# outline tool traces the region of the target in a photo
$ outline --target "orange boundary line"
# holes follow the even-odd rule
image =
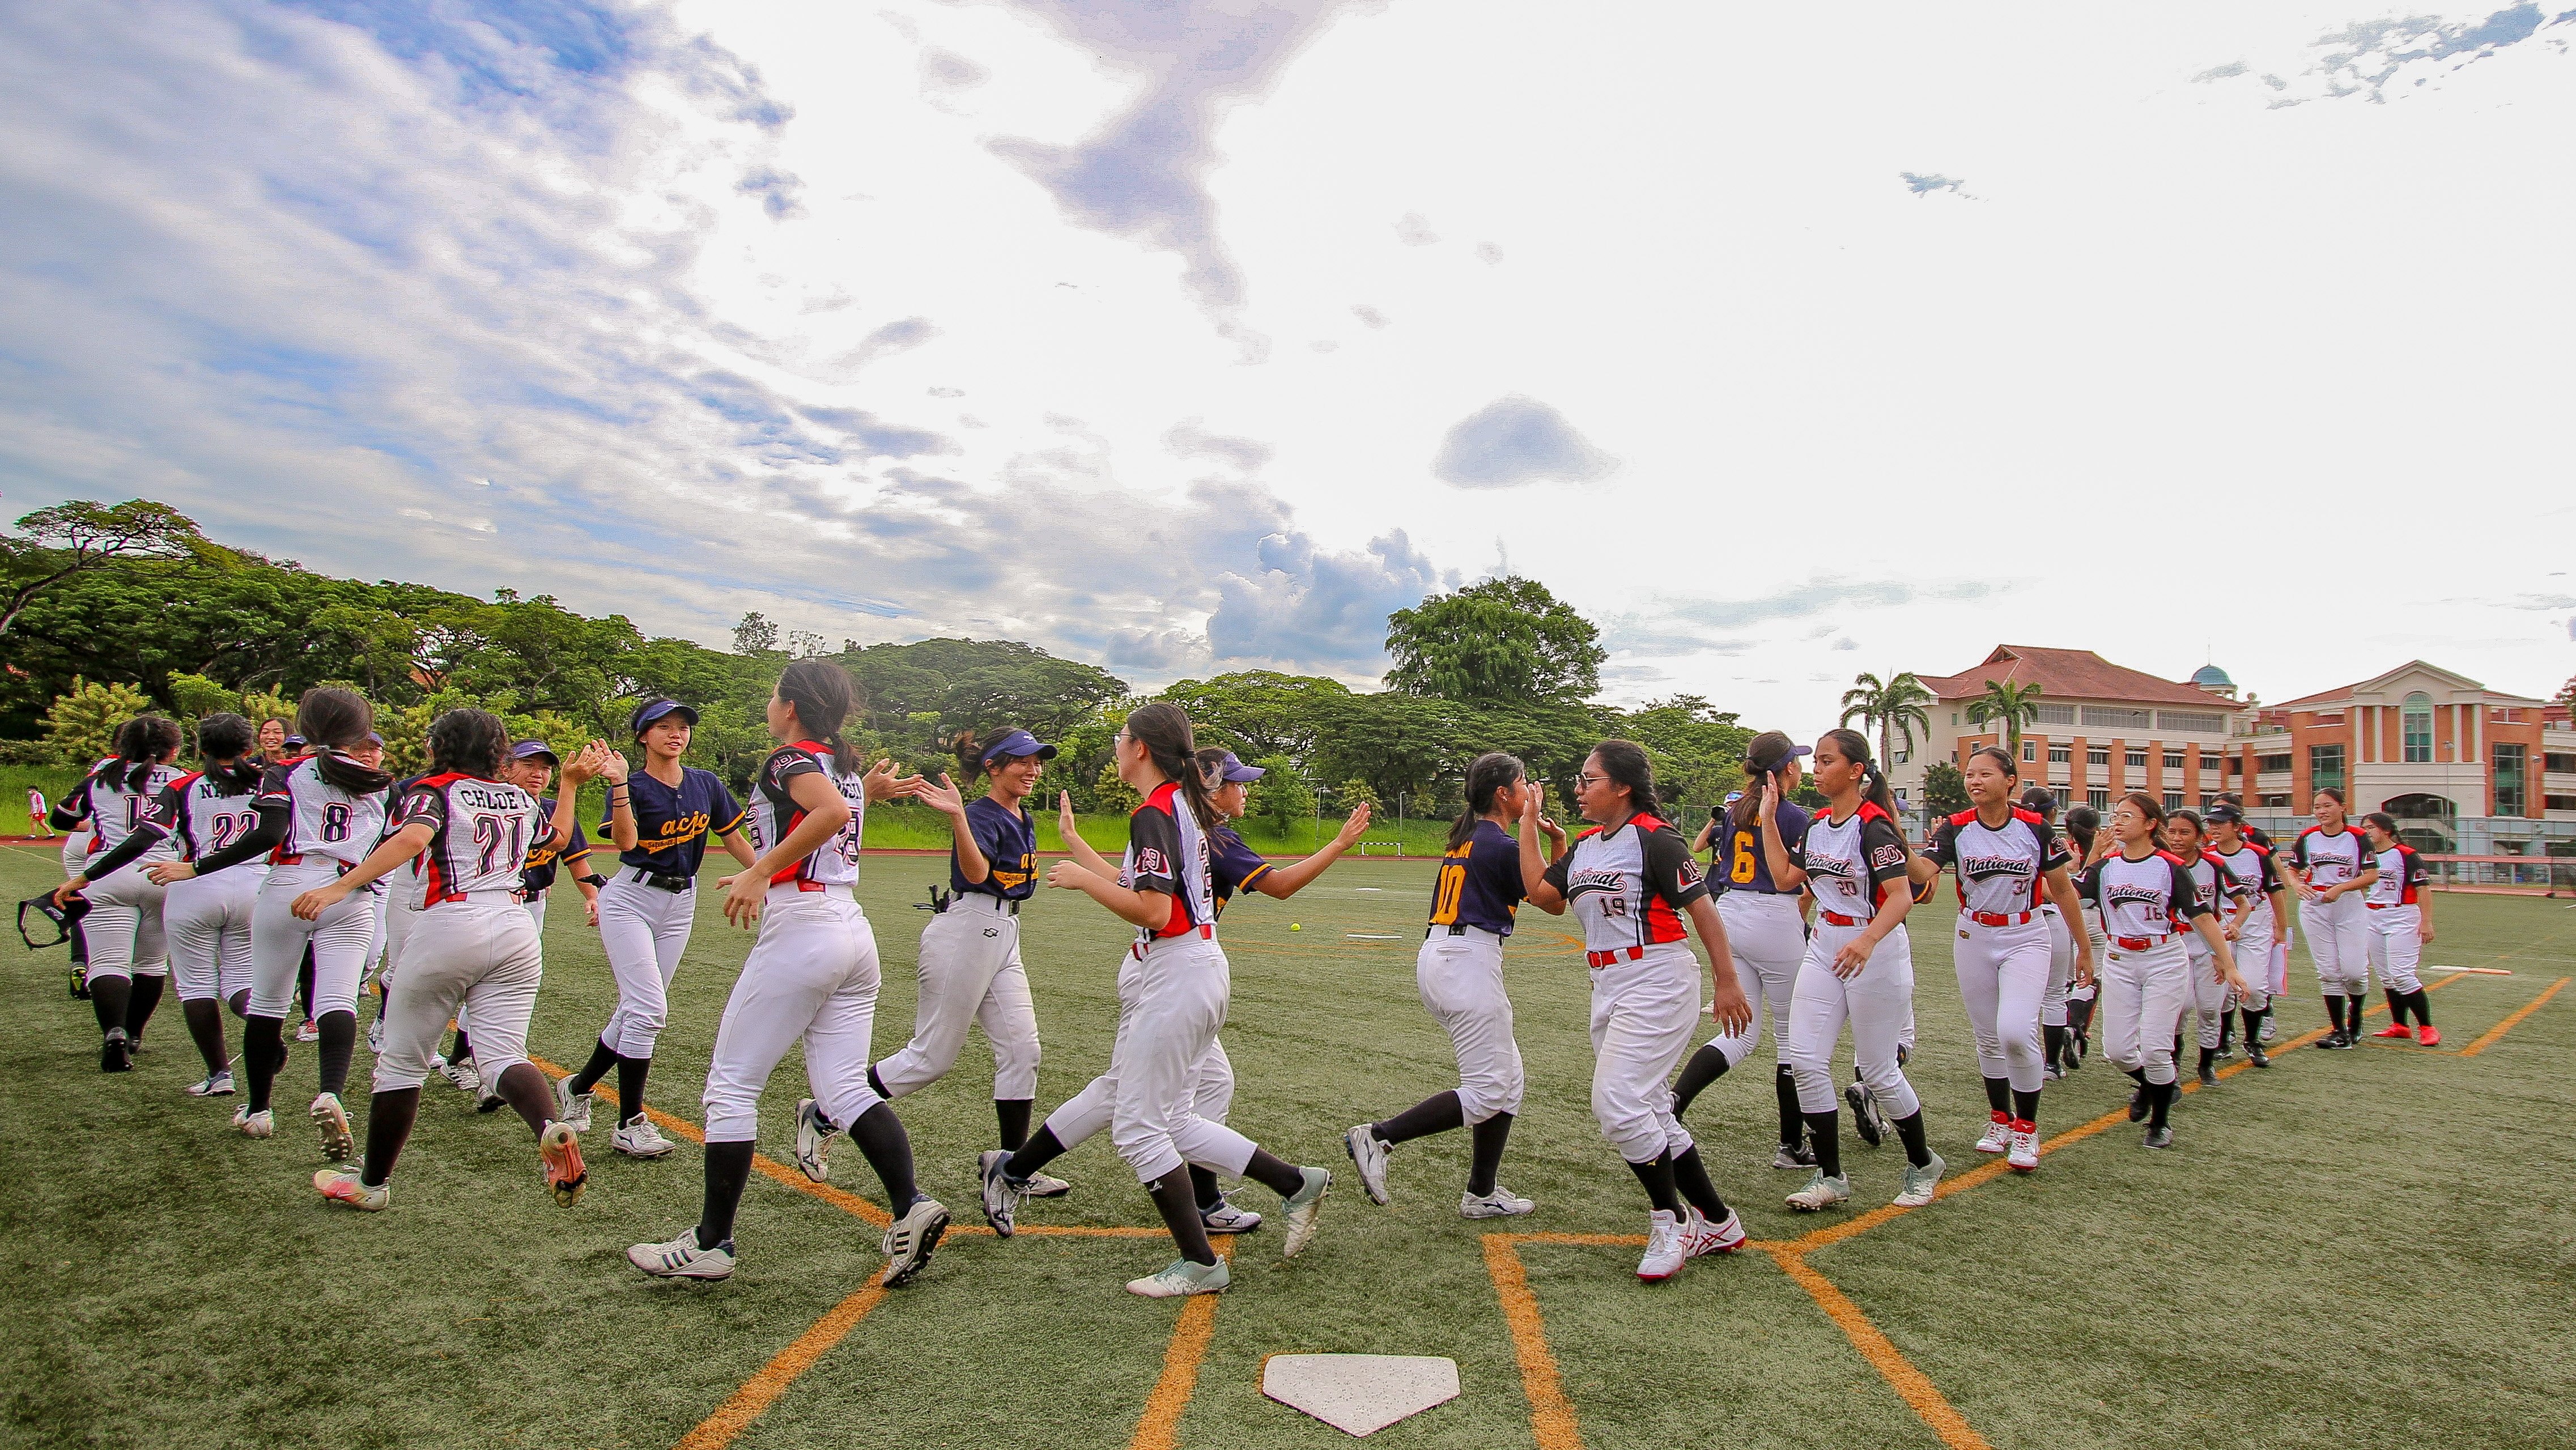
[[[776,1355],[678,1443],[674,1450],[722,1450],[747,1428],[808,1369],[833,1348],[885,1297],[887,1290],[873,1280],[834,1307]]]
[[[1538,1450],[1583,1450],[1577,1418],[1564,1393],[1557,1365],[1546,1340],[1543,1317],[1527,1282],[1525,1266],[1518,1253],[1514,1234],[1484,1234],[1483,1253],[1511,1337],[1526,1399],[1529,1405],[1532,1433]],[[1587,1242],[1608,1236],[1531,1235],[1531,1242]]]
[[[2559,991],[2567,986],[2570,978],[2560,977],[2532,1001],[2512,1014],[2460,1052],[2461,1057],[2474,1057],[2551,1000]]]
[[[1159,1377],[1129,1444],[1131,1450],[1176,1450],[1180,1421],[1193,1394],[1199,1368],[1212,1339],[1220,1294],[1201,1294],[1187,1297],[1178,1316]],[[1233,1239],[1220,1238],[1213,1245],[1221,1260],[1231,1260]]]
[[[1951,1450],[1989,1450],[1989,1446],[1930,1380],[1892,1343],[1845,1294],[1797,1252],[1774,1249],[1773,1258],[1843,1332],[1854,1347]]]

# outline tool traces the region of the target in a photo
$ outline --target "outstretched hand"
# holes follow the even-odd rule
[[[912,791],[913,797],[945,815],[961,819],[966,813],[961,791],[946,772],[941,772],[936,786],[923,777]]]
[[[1364,800],[1354,808],[1336,834],[1335,841],[1338,846],[1347,848],[1358,841],[1366,830],[1371,818],[1371,807]]]

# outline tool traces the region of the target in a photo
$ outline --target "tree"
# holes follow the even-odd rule
[[[2007,752],[2018,759],[2023,725],[2036,715],[2042,690],[2039,684],[2018,685],[1988,680],[1984,682],[1985,694],[1969,703],[1965,711],[1972,723],[2000,725]]]
[[[1923,804],[1937,815],[1948,816],[1968,809],[1970,804],[1960,767],[1948,761],[1936,760],[1927,763],[1924,784],[1925,799]]]
[[[1267,773],[1251,787],[1247,804],[1248,814],[1269,821],[1281,833],[1298,823],[1312,819],[1316,815],[1317,803],[1315,792],[1289,757],[1274,754],[1263,757],[1255,763]]]
[[[166,505],[140,499],[107,506],[85,501],[71,501],[31,512],[16,521],[27,541],[0,539],[9,593],[0,615],[0,636],[7,636],[29,602],[39,593],[67,579],[123,559],[180,559],[207,545],[194,522]]]
[[[2572,676],[2555,695],[2555,702],[2576,709],[2576,676]]]
[[[1604,712],[1603,730],[1631,739],[1647,748],[1659,796],[1670,806],[1712,807],[1741,783],[1744,753],[1755,733],[1738,725],[1735,713],[1719,711],[1701,696],[1683,695],[1655,702],[1631,713]]]
[[[1114,760],[1103,766],[1095,779],[1093,789],[1095,809],[1119,815],[1131,814],[1142,800],[1139,793],[1119,776],[1116,764]]]
[[[58,762],[86,769],[114,752],[114,732],[128,720],[151,711],[152,701],[142,692],[127,684],[74,681],[74,688],[54,701],[46,716],[47,749]]]
[[[778,624],[757,612],[748,612],[733,630],[733,652],[738,655],[750,655],[774,651],[778,646],[781,632]]]
[[[170,675],[168,682],[172,705],[182,720],[193,721],[218,712],[241,712],[242,697],[215,681],[199,675],[181,672]]]
[[[1321,707],[1349,697],[1351,692],[1336,680],[1260,670],[1223,674],[1204,681],[1182,680],[1165,689],[1160,697],[1186,710],[1203,744],[1222,743],[1247,759],[1257,756],[1283,755],[1303,760],[1316,747]]]
[[[1864,731],[1875,729],[1878,737],[1877,757],[1882,769],[1893,760],[1896,739],[1901,738],[1910,752],[1918,730],[1929,735],[1930,719],[1927,707],[1937,699],[1914,672],[1894,672],[1883,682],[1874,674],[1864,672],[1856,676],[1854,687],[1844,692],[1839,723],[1847,728],[1856,718],[1862,721]]]
[[[1355,811],[1362,805],[1368,806],[1374,815],[1381,803],[1378,793],[1366,779],[1354,778],[1342,783],[1336,792],[1341,809],[1347,814]]]
[[[1386,649],[1396,662],[1384,682],[1399,693],[1469,702],[1511,703],[1584,700],[1599,690],[1599,668],[1606,658],[1596,627],[1535,580],[1511,576],[1476,583],[1450,594],[1429,596],[1414,609],[1396,611],[1389,617]]]

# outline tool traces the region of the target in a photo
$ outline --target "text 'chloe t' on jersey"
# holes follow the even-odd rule
[[[1955,869],[1963,911],[2006,917],[2033,911],[2041,904],[2045,874],[2066,864],[2070,858],[2046,820],[2036,813],[2014,807],[2001,827],[1988,827],[1974,809],[1948,817],[1936,831],[1928,856],[1937,865]]]
[[[1588,951],[1598,953],[1684,940],[1688,934],[1684,914],[1689,904],[1707,895],[1706,885],[1689,845],[1670,824],[1641,812],[1607,833],[1596,827],[1582,832],[1571,850],[1548,867],[1545,879],[1565,897],[1582,927]]]
[[[518,892],[531,843],[551,842],[551,828],[540,815],[537,800],[515,785],[448,771],[419,778],[404,795],[397,811],[396,830],[427,824],[433,833],[420,858],[424,910],[479,892]]]
[[[772,875],[772,885],[796,884],[800,889],[818,890],[831,885],[847,886],[856,883],[866,801],[862,774],[841,772],[830,750],[819,742],[801,741],[781,747],[764,762],[755,781],[747,822],[756,852],[764,855],[785,839],[805,820],[807,812],[794,801],[789,783],[802,775],[819,775],[836,788],[849,807],[851,815],[841,830],[796,862]]]

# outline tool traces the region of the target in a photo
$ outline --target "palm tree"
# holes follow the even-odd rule
[[[1855,686],[1843,694],[1840,724],[1848,727],[1856,717],[1863,722],[1863,729],[1876,729],[1879,742],[1878,759],[1882,769],[1893,759],[1893,740],[1901,737],[1909,751],[1915,742],[1917,729],[1928,735],[1931,727],[1927,707],[1937,699],[1914,672],[1894,672],[1883,682],[1873,674],[1864,672],[1856,676]]]
[[[1966,713],[1971,721],[1981,725],[2000,724],[2008,753],[2018,758],[2023,724],[2035,717],[2042,688],[2039,684],[2017,685],[1987,679],[1983,696],[1969,703]]]

